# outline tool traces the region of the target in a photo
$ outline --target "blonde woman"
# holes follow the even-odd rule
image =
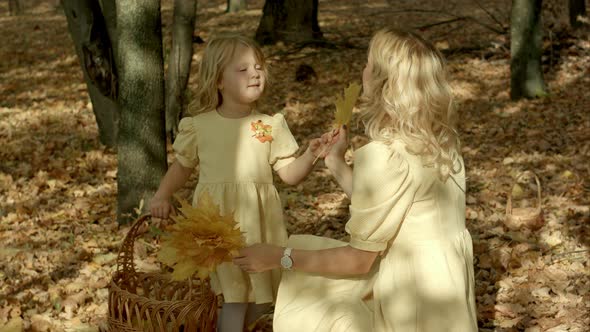
[[[279,196],[273,184],[273,168],[283,181],[289,184],[297,184],[311,171],[315,157],[310,146],[300,157],[295,158],[298,146],[282,115],[269,116],[256,111],[256,103],[262,95],[267,81],[267,68],[262,51],[251,39],[238,35],[229,34],[212,38],[205,48],[199,71],[199,84],[196,101],[189,107],[194,116],[183,118],[179,124],[179,133],[173,145],[177,160],[170,166],[150,204],[150,211],[154,217],[167,218],[172,209],[170,198],[188,179],[199,163],[199,180],[193,195],[193,205],[197,205],[197,198],[206,190],[220,207],[222,214],[233,214],[243,233],[247,244],[262,242],[279,246],[285,245],[287,237]],[[251,323],[274,302],[281,271],[276,270],[253,274],[247,274],[230,262],[221,264],[211,277],[213,289],[224,298],[218,331],[242,331],[243,327]],[[315,152],[320,141],[314,141]]]
[[[290,265],[291,272],[283,273],[274,315],[274,331],[437,331],[464,332],[477,331],[474,291],[472,240],[465,226],[465,171],[459,148],[451,90],[446,77],[444,59],[432,45],[413,33],[385,29],[376,33],[370,44],[367,64],[363,72],[363,121],[371,142],[354,152],[354,170],[343,161],[347,145],[346,128],[339,129],[333,141],[331,133],[323,136],[323,143],[332,145],[325,162],[346,194],[351,197],[350,217],[345,230],[351,235],[349,243],[314,236],[296,235],[289,239],[287,248],[268,245],[256,245],[243,249],[234,262],[246,271],[259,272]]]

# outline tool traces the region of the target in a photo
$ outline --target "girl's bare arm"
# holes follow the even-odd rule
[[[193,170],[194,169],[184,167],[176,161],[170,167],[161,182],[158,190],[152,198],[150,202],[149,210],[154,217],[166,219],[168,218],[170,213],[173,212],[173,207],[170,201],[170,197],[185,184]]]
[[[154,196],[157,196],[163,198],[170,198],[172,195],[174,193],[184,185],[190,176],[193,170],[192,168],[187,168],[183,166],[176,160],[170,167],[161,182],[158,190]]]
[[[279,169],[277,173],[281,179],[281,180],[290,185],[297,185],[310,173],[314,166],[313,163],[315,156],[312,151],[311,142],[310,147],[299,157],[289,164]]]

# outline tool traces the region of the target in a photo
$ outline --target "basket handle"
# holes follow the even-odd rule
[[[135,240],[138,235],[138,230],[144,223],[148,218],[151,218],[151,214],[148,213],[140,216],[135,220],[127,234],[120,248],[117,259],[117,272],[120,272],[134,274],[136,273],[134,262],[134,246]]]
[[[538,200],[537,209],[541,209],[542,196],[541,191],[541,186],[540,181],[538,177],[534,172],[529,172],[532,173],[535,179],[537,186],[537,198]],[[512,190],[510,190],[508,194],[508,197],[506,209],[506,214],[511,214],[512,212]],[[513,183],[512,188],[514,185],[526,172],[516,178],[516,179]]]

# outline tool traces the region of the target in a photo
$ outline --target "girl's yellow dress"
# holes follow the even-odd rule
[[[247,117],[235,119],[222,117],[215,110],[192,117],[184,118],[179,122],[179,133],[173,145],[177,161],[184,167],[193,168],[199,163],[199,177],[193,198],[193,205],[197,205],[197,199],[202,192],[208,191],[215,203],[219,204],[221,213],[225,215],[233,213],[244,235],[247,244],[262,243],[285,245],[287,236],[279,194],[273,184],[272,170],[277,170],[293,161],[298,145],[291,133],[282,114],[268,116],[254,111]],[[244,302],[267,303],[274,301],[280,278],[280,271],[251,274],[247,274],[229,261],[219,265],[216,272],[211,275],[212,286],[217,294],[223,293],[225,302]]]
[[[417,332],[431,331],[465,332],[478,331],[475,307],[472,242],[470,235],[465,226],[465,176],[462,159],[456,162],[461,171],[445,182],[439,181],[435,169],[423,167],[419,157],[409,154],[401,140],[396,140],[390,146],[377,142],[372,142],[355,151],[350,216],[345,230],[350,234],[350,243],[308,235],[294,235],[289,238],[288,246],[303,249],[318,249],[348,245],[363,250],[381,252],[368,275],[356,278],[328,277],[297,272],[283,272],[274,313],[274,332],[302,331]]]

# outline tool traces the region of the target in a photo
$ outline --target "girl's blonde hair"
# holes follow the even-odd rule
[[[193,101],[189,104],[188,111],[189,115],[196,115],[203,112],[213,110],[222,104],[222,97],[218,89],[218,84],[221,78],[223,71],[232,59],[234,55],[238,45],[246,46],[254,51],[256,59],[262,67],[263,74],[268,82],[268,67],[262,50],[258,44],[253,40],[247,37],[233,33],[224,33],[211,38],[206,45],[198,70],[198,84]]]
[[[370,42],[368,59],[372,66],[370,81],[365,82],[367,88],[362,99],[362,118],[367,136],[374,140],[383,141],[390,145],[396,136],[404,141],[408,152],[421,157],[425,165],[436,168],[442,180],[446,181],[449,175],[458,173],[461,169],[460,163],[456,163],[460,144],[457,132],[455,128],[456,116],[451,88],[447,80],[444,58],[435,47],[414,33],[387,28],[377,32]]]

